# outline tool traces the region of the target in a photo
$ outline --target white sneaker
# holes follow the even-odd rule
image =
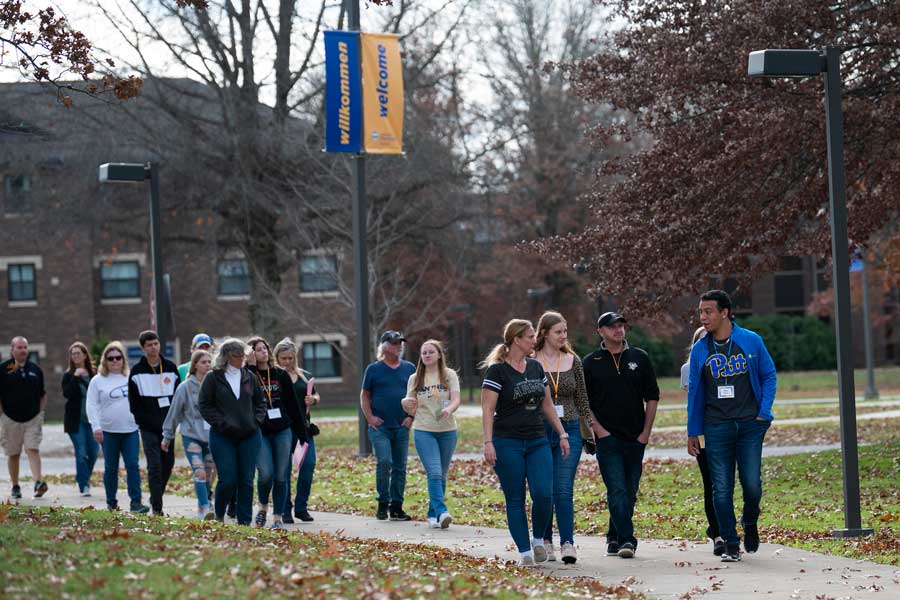
[[[441,528],[441,526],[438,521],[435,517],[428,517],[428,521],[430,529],[431,528],[437,529]]]
[[[544,547],[547,551],[548,559],[547,557],[548,562],[555,562],[557,559],[555,553],[555,549],[552,542],[544,541]]]
[[[90,487],[86,486],[82,488],[81,487],[80,494],[82,497],[89,497],[91,496]]]
[[[440,529],[447,529],[452,522],[452,518],[449,512],[445,512],[440,515],[438,521]]]
[[[575,547],[573,544],[567,542],[561,545],[561,560],[566,564],[574,564],[577,560],[577,555]]]
[[[548,554],[546,549],[543,545],[533,546],[534,558],[535,563],[540,564],[548,561]]]
[[[536,563],[534,557],[529,554],[520,557],[519,564],[520,567],[534,567]]]

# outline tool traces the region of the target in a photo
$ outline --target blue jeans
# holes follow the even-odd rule
[[[251,435],[241,440],[236,440],[219,434],[214,430],[210,430],[209,446],[219,475],[215,493],[215,512],[217,520],[223,520],[230,500],[236,495],[236,508],[238,524],[249,525],[252,518],[253,480],[262,437],[259,429]]]
[[[525,511],[525,486],[527,481],[532,503],[532,525],[534,538],[541,539],[552,516],[553,461],[549,441],[544,437],[528,440],[495,437],[493,443],[497,458],[495,468],[505,498],[508,527],[519,551],[524,552],[531,550],[531,538],[529,534],[527,517]]]
[[[734,513],[734,470],[737,465],[744,499],[742,524],[755,524],[759,518],[762,492],[761,475],[761,457],[763,441],[771,422],[754,419],[747,421],[705,425],[706,456],[712,483],[714,506],[721,536],[730,548],[738,547],[740,543],[736,530],[736,521]]]
[[[376,471],[376,479],[377,501],[381,503],[388,503],[393,507],[400,507],[404,500],[409,439],[409,429],[402,426],[395,428],[389,428],[382,424],[376,429],[370,426],[368,428],[369,437],[372,443],[377,462]]]
[[[287,494],[287,477],[291,464],[291,451],[292,433],[289,427],[271,435],[263,435],[257,458],[257,468],[258,472],[257,487],[260,505],[268,505],[270,491],[273,498],[272,514],[282,516],[284,511]]]
[[[457,442],[457,431],[432,432],[417,430],[414,433],[414,444],[420,459],[426,472],[429,501],[428,517],[439,518],[442,513],[449,512],[445,503],[447,476],[450,464]]]
[[[127,433],[119,433],[103,432],[103,451],[105,467],[104,474],[104,483],[107,505],[112,506],[117,504],[119,457],[121,453],[126,471],[126,480],[128,493],[132,506],[141,505],[141,482],[138,459],[140,442],[138,431]]]
[[[611,435],[597,440],[596,444],[597,448],[596,454],[602,478],[607,489],[607,500],[610,513],[610,518],[607,541],[622,544],[628,542],[637,545],[632,519],[642,472],[642,462],[646,446],[637,441],[625,440]]]
[[[582,439],[578,420],[562,421],[563,428],[569,435],[570,454],[565,460],[562,456],[559,436],[549,423],[545,422],[545,434],[550,442],[553,462],[553,509],[555,513],[559,530],[559,544],[570,543],[574,544],[574,506],[573,497],[574,481],[582,450]],[[552,542],[553,536],[553,513],[542,538]]]
[[[213,462],[208,443],[183,435],[182,439],[187,460],[192,469],[195,491],[198,501],[198,508],[203,509],[209,509],[209,488],[208,484],[214,463]]]
[[[80,491],[90,486],[90,480],[98,455],[99,444],[95,441],[90,423],[81,421],[77,432],[68,434],[74,447],[76,468],[76,481]]]

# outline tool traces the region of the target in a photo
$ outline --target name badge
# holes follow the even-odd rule
[[[165,408],[170,406],[170,398],[168,397],[159,397],[158,399],[158,403],[160,408]]]
[[[556,411],[557,416],[561,419],[563,418],[564,414],[564,407],[561,405],[554,405],[554,407]]]
[[[211,429],[211,425],[207,422],[204,419],[203,424],[203,429],[205,430],[209,430]]]
[[[729,398],[735,398],[735,389],[733,385],[718,385],[718,399]]]
[[[280,408],[273,408],[267,410],[267,414],[269,419],[272,420],[281,418],[281,412]]]

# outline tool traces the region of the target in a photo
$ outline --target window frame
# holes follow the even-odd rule
[[[245,298],[249,296],[250,292],[251,279],[248,261],[244,258],[240,257],[229,257],[219,259],[216,265],[217,285],[217,296],[222,299]],[[244,277],[246,281],[246,291],[234,292],[224,291],[222,284],[223,280],[237,280],[240,278],[233,276],[229,276],[223,277],[221,269],[226,263],[243,263],[245,272]]]
[[[132,260],[116,260],[100,263],[100,294],[101,300],[120,300],[141,299],[141,266],[139,260]],[[133,279],[135,286],[135,294],[131,295],[127,295],[117,294],[111,295],[107,293],[106,282],[114,282],[119,283],[125,281],[132,281],[132,278],[126,279],[122,278],[112,279],[108,279],[104,277],[104,270],[115,265],[134,265],[137,271],[136,275]]]
[[[301,368],[309,372],[318,380],[332,381],[341,380],[343,376],[341,354],[334,346],[340,342],[333,340],[307,340],[302,343],[300,350],[302,361]],[[328,347],[331,351],[331,355],[330,359],[313,357],[311,360],[317,363],[330,360],[332,369],[330,373],[326,374],[319,374],[308,365],[307,356],[307,349],[311,348],[314,355],[315,349],[324,345]]]
[[[26,263],[11,263],[7,265],[7,288],[8,302],[12,303],[27,302],[37,302],[37,265],[34,263]],[[30,267],[31,271],[31,297],[13,297],[14,282],[12,280],[14,270],[20,271],[24,267]],[[30,282],[19,281],[14,284],[21,285],[26,285]]]
[[[298,274],[300,294],[310,296],[318,296],[337,295],[339,291],[339,270],[338,257],[336,253],[308,253],[301,256],[298,266]],[[304,272],[304,266],[309,261],[316,261],[319,265],[326,261],[330,261],[331,272],[321,269],[311,272]],[[307,278],[315,278],[319,281],[325,281],[325,285],[311,285],[307,282]]]

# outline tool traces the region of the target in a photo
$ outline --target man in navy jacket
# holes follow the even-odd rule
[[[745,552],[754,553],[760,545],[757,524],[762,493],[761,476],[761,453],[765,434],[773,419],[772,409],[776,391],[776,370],[771,357],[759,335],[734,323],[729,295],[721,290],[711,290],[701,296],[699,309],[701,322],[709,334],[696,342],[691,350],[688,392],[688,451],[693,457],[699,453],[703,435],[713,488],[713,499],[721,535],[727,546],[721,560],[728,562],[740,561],[740,539],[737,534],[734,510],[734,470],[737,465],[744,499],[742,520]]]

